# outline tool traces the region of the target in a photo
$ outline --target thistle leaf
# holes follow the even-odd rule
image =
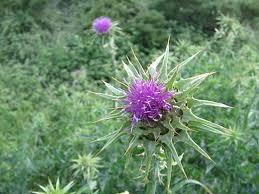
[[[152,160],[153,160],[152,158],[155,151],[155,143],[151,142],[145,142],[144,146],[146,150],[146,155],[145,170],[145,174],[144,179],[147,183],[148,181],[148,179],[152,164]]]
[[[139,136],[135,135],[133,136],[132,137],[130,141],[127,149],[124,154],[125,155],[129,153],[129,151],[133,149],[137,144]]]
[[[180,118],[175,119],[173,120],[172,125],[176,127],[177,128],[181,129],[185,131],[195,131],[191,129],[185,125],[180,121]]]
[[[221,107],[224,108],[234,108],[225,104],[212,101],[198,99],[192,98],[188,100],[188,105],[189,103],[192,107],[207,106]]]
[[[134,64],[132,63],[128,57],[127,56],[128,64],[128,65],[132,71],[137,77],[141,77],[139,74],[139,73]]]
[[[148,67],[148,71],[152,79],[153,78],[156,78],[160,75],[158,75],[159,71],[158,72],[157,68],[159,64],[163,58],[165,54],[164,52],[163,54],[162,54]]]
[[[116,132],[116,133],[111,136],[111,137],[101,149],[96,155],[97,156],[98,155],[112,143],[116,140],[121,136],[126,133],[125,132],[125,131],[122,130],[122,127],[121,129]]]
[[[107,99],[112,100],[114,101],[115,99],[115,101],[120,99],[125,97],[123,96],[116,96],[102,93],[98,93],[90,91],[88,91],[89,93],[94,94]]]
[[[105,121],[112,119],[118,118],[122,116],[123,115],[119,115],[117,114],[121,114],[120,113],[112,115],[111,116],[102,118],[96,121],[88,122],[92,124],[100,122]]]
[[[108,139],[116,133],[118,133],[118,131],[122,130],[120,129],[117,130],[112,132],[107,135],[104,136],[95,140],[91,141],[91,143],[97,142],[104,141]]]
[[[183,167],[181,161],[180,157],[179,157],[174,145],[171,138],[168,135],[164,135],[161,140],[162,142],[163,140],[163,144],[164,142],[172,154],[177,164],[180,168],[186,178],[188,179]]]
[[[167,147],[165,150],[166,155],[167,169],[167,181],[166,185],[167,193],[170,189],[171,182],[172,172],[172,168],[174,160],[173,159],[173,155],[171,151],[170,153],[170,149],[169,151]]]
[[[176,67],[172,69],[168,74],[169,79],[166,81],[167,85],[168,88],[169,86],[169,89],[173,89],[171,87],[175,81],[177,77],[183,66],[187,64],[194,59],[197,55],[201,53],[201,51],[200,51],[196,53],[179,64],[175,66]]]
[[[123,61],[122,60],[123,66],[128,75],[130,79],[130,81],[133,81],[137,79],[137,75],[135,75],[128,65]]]
[[[143,67],[139,61],[133,49],[131,47],[132,53],[133,54],[135,61],[136,59],[137,64],[136,62],[136,66],[140,75],[141,75],[143,79],[148,79],[149,78],[144,69],[143,68]]]
[[[179,190],[184,186],[187,184],[192,184],[199,185],[203,188],[204,188],[207,193],[212,194],[213,194],[211,190],[203,184],[200,182],[196,180],[190,179],[186,180],[184,180],[179,183],[178,183],[175,185],[174,186],[172,190],[172,193],[175,193]]]
[[[166,48],[164,54],[162,65],[160,71],[159,77],[161,80],[162,81],[166,81],[168,78],[168,74],[167,70],[168,68],[169,52],[169,46],[170,38],[169,36]]]
[[[64,192],[66,193],[67,192],[73,187],[74,183],[72,180],[71,182],[66,185],[63,189]]]
[[[201,129],[203,130],[212,132],[224,135],[229,135],[229,129],[227,129],[217,124],[211,122],[207,120],[201,118],[197,116],[192,113],[191,109],[187,108],[183,110],[183,121],[184,119],[187,123],[188,122],[190,128],[192,126],[198,128],[196,129]]]
[[[184,91],[191,89],[191,90],[195,88],[201,84],[207,77],[215,73],[216,72],[210,72],[212,73],[207,73],[192,77],[185,79],[181,79],[181,80],[176,82],[174,85],[174,87],[178,88],[179,90]]]
[[[189,122],[189,126],[193,128],[194,128],[205,131],[210,132],[211,132],[222,135],[226,135],[226,133],[222,132],[224,131],[219,130],[216,128],[209,125],[207,125],[203,123],[192,121],[194,122]]]
[[[182,133],[180,140],[179,138],[179,140],[191,146],[197,151],[203,155],[205,157],[215,163],[205,151],[197,144],[196,143],[190,136],[186,130],[183,135]]]
[[[125,93],[122,89],[118,89],[111,85],[112,84],[107,83],[104,81],[103,81],[105,85],[110,91],[116,95],[120,96],[124,96],[125,94]]]

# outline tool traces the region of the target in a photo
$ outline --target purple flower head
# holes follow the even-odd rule
[[[151,80],[147,81],[141,80],[139,80],[134,82],[132,86],[129,89],[127,93],[125,101],[126,107],[126,112],[128,112],[132,114],[132,123],[134,124],[138,122],[138,121],[155,122],[161,119],[163,114],[169,111],[172,107],[168,100],[172,99],[173,93],[171,92],[166,91],[166,89],[164,85]]]
[[[98,34],[104,34],[108,33],[112,25],[112,22],[110,18],[105,16],[102,16],[97,18],[93,21],[92,26],[93,30]]]

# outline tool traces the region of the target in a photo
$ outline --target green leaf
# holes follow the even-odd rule
[[[127,56],[128,64],[129,67],[136,77],[141,78],[141,77],[138,72],[138,71],[135,67],[133,63],[132,63],[128,57]]]
[[[148,182],[148,179],[152,164],[153,159],[153,155],[155,151],[155,143],[153,142],[148,141],[150,142],[145,142],[144,145],[146,152],[145,151],[146,156],[145,167],[145,174],[144,178],[145,182]]]
[[[169,52],[169,46],[170,38],[169,36],[166,48],[164,54],[162,65],[160,70],[159,79],[161,79],[161,81],[166,81],[168,78],[168,74],[167,70],[168,68]]]
[[[183,135],[182,133],[181,136],[179,140],[191,146],[197,151],[203,155],[203,156],[212,161],[215,163],[205,151],[201,148],[199,146],[190,136],[186,130]]]
[[[119,129],[117,130],[112,132],[107,135],[106,135],[95,140],[91,141],[91,143],[102,141],[104,141],[108,139],[114,135],[114,134],[118,133],[121,129]]]
[[[123,110],[120,111],[109,116],[107,116],[98,120],[90,122],[92,124],[103,121],[112,119],[121,117],[123,112]]]
[[[122,89],[118,89],[111,85],[112,84],[107,83],[104,81],[103,81],[105,85],[110,91],[116,95],[120,96],[124,96],[125,94],[125,93]]]
[[[133,149],[137,144],[139,136],[135,135],[133,135],[130,141],[127,149],[124,154],[125,155],[129,153],[129,151]]]
[[[162,142],[166,144],[166,145],[169,149],[173,156],[175,161],[176,161],[177,164],[180,168],[186,178],[187,178],[187,176],[182,165],[180,157],[179,157],[174,145],[170,136],[169,137],[167,133],[166,135],[164,135],[161,139]]]
[[[188,123],[190,127],[198,129],[203,131],[210,132],[222,135],[226,135],[227,134],[222,131],[216,128],[209,125],[207,125],[204,123],[192,121]]]
[[[190,179],[186,180],[184,180],[179,183],[178,183],[175,185],[174,186],[172,190],[173,193],[177,192],[179,190],[184,186],[187,184],[192,184],[199,185],[203,188],[204,188],[207,193],[212,194],[213,194],[211,190],[203,184],[196,180]]]
[[[125,61],[122,61],[123,65],[124,68],[128,75],[130,79],[130,81],[136,80],[137,79],[137,75],[134,74],[134,73],[126,63],[123,62]]]
[[[222,103],[220,103],[212,101],[197,99],[196,99],[192,97],[191,99],[188,99],[188,104],[191,104],[189,105],[193,107],[206,106],[212,106],[216,107],[229,108],[234,108],[232,107],[231,107]]]
[[[123,131],[122,127],[121,129],[116,132],[116,133],[111,136],[111,137],[101,149],[96,155],[97,156],[98,155],[112,143],[116,140],[121,136],[126,133],[124,132],[126,131]]]
[[[160,75],[158,74],[159,72],[157,68],[159,64],[163,58],[165,54],[164,52],[163,54],[162,54],[157,58],[156,59],[148,68],[148,71],[152,79],[153,78],[156,78]]]
[[[191,109],[187,108],[185,109],[183,109],[183,120],[187,122],[189,127],[194,127],[198,129],[202,129],[203,130],[212,132],[224,135],[229,135],[230,130],[217,124],[211,122],[207,120],[201,118],[197,116],[192,113]]]
[[[172,168],[174,160],[173,159],[173,155],[171,151],[169,150],[167,149],[169,148],[165,148],[166,157],[167,167],[167,181],[166,186],[167,192],[169,192],[171,183],[172,172]]]
[[[94,94],[107,99],[112,100],[114,101],[115,99],[115,101],[125,97],[126,96],[116,96],[102,93],[98,93],[90,91],[88,91],[89,93]]]
[[[185,131],[194,131],[188,127],[181,122],[180,119],[181,118],[177,118],[172,121],[172,125],[176,127],[174,128],[178,128],[181,129]]]
[[[131,48],[133,55],[137,63],[136,62],[136,66],[140,75],[141,75],[143,79],[148,79],[149,78],[144,69],[143,68],[143,67],[139,61],[136,55],[135,54],[134,50]]]
[[[200,51],[196,53],[179,64],[175,66],[176,67],[172,69],[168,74],[169,79],[165,82],[168,84],[166,84],[169,89],[173,89],[171,87],[175,81],[177,77],[183,66],[187,64],[194,59],[197,55],[201,53],[201,51]]]
[[[184,91],[189,89],[193,89],[200,85],[207,77],[215,73],[216,72],[210,72],[212,73],[207,73],[192,77],[186,79],[182,79],[178,81],[174,84],[174,87],[178,88],[180,91]]]

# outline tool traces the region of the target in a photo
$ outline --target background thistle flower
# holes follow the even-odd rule
[[[230,130],[226,128],[199,117],[193,114],[192,109],[202,106],[214,106],[227,108],[228,106],[224,104],[205,100],[200,100],[193,97],[199,86],[205,79],[215,72],[208,73],[188,78],[181,78],[180,71],[185,65],[197,56],[199,52],[177,65],[172,70],[168,71],[169,41],[168,43],[165,52],[156,59],[145,71],[133,52],[135,58],[138,63],[134,64],[129,60],[129,64],[123,63],[124,68],[129,78],[124,81],[117,81],[121,84],[121,88],[116,88],[108,83],[104,82],[107,87],[114,95],[94,93],[109,99],[117,101],[116,106],[110,115],[105,119],[120,118],[124,121],[120,129],[98,140],[108,139],[108,141],[100,151],[100,152],[122,135],[129,135],[129,145],[125,153],[131,155],[130,153],[138,146],[144,147],[145,165],[145,170],[144,179],[147,184],[147,194],[155,193],[156,187],[156,179],[159,174],[157,168],[159,168],[157,154],[164,153],[167,163],[167,179],[166,190],[170,194],[170,184],[171,180],[172,164],[176,162],[187,179],[182,163],[175,146],[176,142],[183,142],[191,146],[207,158],[212,160],[208,154],[194,142],[190,135],[191,131],[206,131],[228,136],[230,135]]]
[[[98,34],[107,34],[110,30],[112,26],[112,22],[110,18],[105,16],[102,16],[97,18],[93,21],[92,25],[92,29]]]

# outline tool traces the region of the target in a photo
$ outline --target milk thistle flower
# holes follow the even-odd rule
[[[92,25],[92,29],[98,34],[100,34],[100,35],[109,33],[110,30],[112,26],[112,22],[110,18],[105,16],[102,16],[97,18],[93,21]]]
[[[134,65],[128,58],[128,64],[123,62],[123,66],[128,76],[123,82],[115,79],[121,87],[115,87],[108,83],[103,82],[112,94],[100,93],[94,93],[100,96],[117,102],[112,112],[105,118],[100,120],[117,119],[122,119],[122,126],[117,130],[106,136],[96,140],[108,140],[99,153],[109,146],[113,142],[121,136],[126,134],[129,138],[129,144],[124,154],[131,156],[134,150],[140,147],[144,148],[144,163],[145,168],[144,179],[147,185],[147,194],[155,193],[157,179],[161,180],[158,173],[159,169],[158,160],[163,156],[167,164],[167,169],[166,192],[170,194],[170,187],[172,168],[172,164],[177,164],[187,179],[187,177],[181,161],[181,157],[178,153],[175,146],[179,141],[187,144],[192,147],[209,160],[212,160],[208,154],[191,138],[192,131],[200,131],[211,132],[222,135],[230,136],[231,130],[199,117],[194,114],[192,110],[198,107],[205,106],[209,106],[229,108],[227,105],[211,101],[197,99],[193,97],[202,82],[214,73],[207,73],[187,78],[181,78],[180,70],[202,52],[198,52],[184,61],[175,66],[172,70],[168,70],[169,56],[169,40],[165,50],[145,71],[134,53],[133,54],[136,62]]]
[[[158,83],[152,80],[150,81],[136,80],[130,87],[127,93],[125,101],[126,106],[125,111],[131,113],[132,123],[135,124],[139,121],[152,122],[156,122],[160,120],[164,114],[170,110],[172,106],[168,101],[172,98],[173,94],[172,92],[168,92],[163,84]]]

